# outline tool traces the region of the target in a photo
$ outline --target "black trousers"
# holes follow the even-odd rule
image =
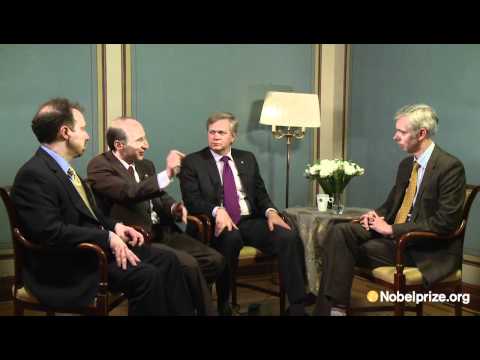
[[[284,282],[286,293],[291,304],[303,301],[305,297],[305,261],[303,243],[296,232],[285,229],[281,227],[275,226],[273,231],[268,230],[267,220],[263,218],[242,217],[238,225],[239,230],[224,230],[219,237],[213,237],[212,242],[212,246],[220,252],[225,258],[226,266],[226,270],[217,282],[217,289],[219,302],[226,302],[229,300],[231,288],[231,272],[237,261],[240,251],[243,246],[252,246],[259,249],[266,254],[273,254],[278,256],[279,268],[280,273]]]
[[[114,260],[109,262],[108,268],[109,276],[109,282],[111,290],[125,292],[129,302],[129,315],[140,316],[152,315],[156,316],[195,315],[194,307],[185,276],[177,256],[170,250],[145,245],[140,247],[133,247],[133,252],[140,258],[141,262],[135,266],[128,265],[126,270],[120,269]]]
[[[173,231],[171,232],[163,231],[160,236],[156,236],[154,241],[159,241],[151,245],[163,249],[167,249],[175,254],[179,260],[187,280],[187,284],[193,299],[194,306],[198,315],[205,316],[217,315],[217,313],[213,305],[208,283],[213,283],[220,277],[225,268],[225,262],[224,258],[219,252],[197,240],[185,233]]]
[[[395,263],[396,240],[383,237],[375,231],[367,231],[359,223],[340,223],[332,226],[327,234],[323,249],[321,282],[314,313],[316,315],[329,315],[332,306],[337,305],[348,306],[350,302],[350,296],[354,273],[354,266],[373,268],[381,266],[391,266]],[[407,249],[405,255],[405,265],[410,266],[416,266]]]

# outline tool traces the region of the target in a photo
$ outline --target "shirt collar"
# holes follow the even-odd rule
[[[214,150],[209,149],[216,162],[219,162],[223,156],[228,156],[232,161],[233,159],[231,153],[231,148],[229,152],[224,155],[220,155],[213,151]]]
[[[60,155],[51,149],[46,146],[42,144],[41,143],[41,148],[49,155],[54,159],[61,168],[66,175],[68,170],[71,166],[67,160],[65,159]]]
[[[417,158],[415,158],[415,161],[418,162],[421,168],[425,169],[433,151],[435,146],[435,144],[433,141],[428,148]]]
[[[120,162],[125,168],[127,171],[130,166],[132,166],[136,171],[135,165],[134,163],[130,164],[127,163],[127,162],[120,158],[118,154],[115,153],[117,152],[112,151],[112,153]]]

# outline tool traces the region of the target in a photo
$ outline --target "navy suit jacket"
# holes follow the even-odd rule
[[[112,260],[108,242],[109,234],[108,230],[113,230],[115,223],[110,219],[105,217],[97,208],[87,184],[83,182],[88,197],[96,218],[91,214],[68,177],[53,158],[40,148],[31,159],[21,167],[15,178],[11,194],[13,202],[17,211],[22,233],[31,241],[54,250],[44,254],[27,253],[24,275],[25,287],[43,303],[53,306],[84,306],[92,302],[98,287],[98,261],[95,254],[77,250],[75,246],[83,242],[96,244],[105,250]]]
[[[214,159],[208,147],[200,151],[188,155],[182,162],[182,167],[179,175],[182,197],[186,207],[190,213],[202,213],[211,216],[213,210],[216,206],[220,206],[223,201],[223,190],[219,172]],[[237,168],[241,182],[246,194],[246,198],[251,208],[251,215],[258,217],[265,217],[265,211],[269,208],[275,208],[267,192],[254,154],[250,152],[236,149],[232,149],[231,154]]]

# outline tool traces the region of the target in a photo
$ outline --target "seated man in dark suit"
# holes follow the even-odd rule
[[[385,203],[380,207],[361,216],[360,223],[344,223],[333,226],[325,239],[321,282],[315,313],[319,315],[345,315],[349,303],[355,265],[371,268],[394,265],[396,244],[394,239],[407,232],[414,231],[428,231],[444,234],[451,232],[460,224],[465,196],[465,171],[461,162],[435,144],[432,139],[438,127],[438,116],[430,106],[421,104],[405,106],[395,115],[396,127],[393,139],[409,156],[400,162],[395,183]],[[408,244],[406,251],[406,266],[418,267],[426,285],[442,279],[460,267],[462,246],[459,239],[448,242],[425,242]]]
[[[86,306],[93,302],[99,282],[98,263],[95,255],[75,250],[76,244],[91,243],[98,245],[107,253],[109,286],[112,291],[125,293],[129,301],[129,315],[193,315],[194,311],[191,296],[178,259],[173,252],[146,246],[142,235],[130,227],[104,216],[96,206],[87,184],[82,181],[69,162],[82,155],[85,150],[89,136],[86,130],[86,122],[80,106],[62,98],[57,98],[44,103],[39,109],[32,121],[32,129],[41,145],[35,154],[17,173],[12,189],[12,200],[17,211],[22,232],[33,242],[55,250],[25,258],[26,269],[24,275],[26,288],[44,304],[59,307],[73,307]]]
[[[174,150],[169,153],[166,159],[166,170],[157,174],[153,163],[143,157],[149,146],[143,126],[136,119],[120,117],[114,120],[107,131],[107,142],[110,150],[93,158],[88,165],[88,181],[104,213],[128,225],[140,225],[152,233],[155,247],[167,247],[177,255],[184,269],[189,287],[193,296],[195,307],[199,315],[214,315],[215,313],[206,279],[213,283],[224,269],[224,260],[221,254],[199,241],[182,232],[175,223],[175,219],[179,218],[186,224],[187,211],[183,204],[175,202],[165,190],[174,177],[175,168],[179,166],[184,155]]]
[[[304,315],[305,286],[304,277],[304,257],[303,244],[297,233],[291,230],[279,215],[267,192],[254,155],[250,152],[235,149],[231,147],[236,138],[239,121],[230,113],[215,113],[207,120],[208,140],[209,147],[189,155],[183,160],[180,176],[182,196],[190,213],[202,213],[211,216],[215,227],[212,246],[225,256],[228,271],[221,282],[217,282],[220,308],[228,309],[231,283],[231,270],[239,255],[241,248],[245,245],[253,246],[267,253],[277,254],[279,258],[279,270],[284,280],[286,292],[290,303],[289,314],[294,315]]]

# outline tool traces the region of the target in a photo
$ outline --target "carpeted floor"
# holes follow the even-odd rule
[[[235,311],[235,316],[246,316],[250,315],[265,316],[278,316],[280,312],[278,298],[270,295],[239,287],[238,292],[239,306]],[[377,290],[380,288],[372,288],[372,285],[359,279],[355,279],[352,288],[352,306],[373,306],[366,299],[367,292],[371,290]],[[453,307],[443,304],[434,304],[426,303],[424,306],[424,316],[454,316],[454,311]],[[255,276],[244,278],[243,281],[250,281],[260,286],[276,288],[270,276],[257,275]],[[12,315],[12,302],[0,302],[0,316],[7,316]],[[127,315],[127,303],[124,303],[111,312],[111,316],[123,316]],[[375,313],[364,313],[361,315],[375,316],[382,315],[391,316],[392,312],[377,312]],[[464,308],[463,312],[463,316],[478,316],[480,313],[475,312]],[[27,311],[26,315],[38,316],[37,315],[43,316],[45,314]],[[307,313],[312,313],[314,305],[307,306]],[[406,313],[407,316],[414,315],[414,313]]]

